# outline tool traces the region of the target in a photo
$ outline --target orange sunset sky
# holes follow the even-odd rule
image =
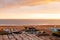
[[[0,0],[0,19],[60,19],[60,0]]]

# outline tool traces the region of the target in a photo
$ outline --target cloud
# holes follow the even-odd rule
[[[1,12],[4,11],[4,13],[60,13],[60,2],[52,2],[48,4],[39,5],[33,6],[26,6],[20,7],[10,8],[6,8],[6,9],[1,11]]]
[[[2,7],[6,7],[17,6],[31,6],[35,5],[42,4],[46,3],[46,0],[0,0],[0,8],[2,4],[4,6]]]
[[[43,18],[44,17],[44,18],[46,17],[46,18],[52,18],[53,19],[53,18],[56,18],[57,19],[60,18],[60,2],[52,2],[48,4],[43,4],[43,5],[36,5],[36,6],[23,6],[23,7],[6,8],[4,10],[0,11],[0,18],[4,19],[3,18],[7,18],[7,19],[10,18],[10,19],[12,18],[13,19],[13,18],[16,18],[16,19],[24,19],[27,18],[28,19],[28,18],[32,18],[33,19],[33,18],[36,18],[37,19],[37,18],[39,19],[39,18]],[[59,13],[59,14],[56,15],[55,13]],[[42,14],[42,13],[44,13]],[[45,14],[43,15],[43,14]],[[44,15],[46,15],[44,16]],[[41,14],[42,14],[42,15]],[[49,16],[49,17],[48,16]],[[56,17],[57,16],[57,17]]]
[[[59,14],[60,10],[60,2],[51,2],[47,4],[39,4],[41,1],[42,0],[0,0],[0,7],[3,7],[1,8],[0,9],[0,14],[2,12],[3,13],[10,13],[8,12],[13,13],[19,13],[17,12],[22,13],[57,13],[58,12]],[[36,5],[38,2],[39,5],[32,6],[31,5],[35,3]],[[43,3],[46,1],[43,0],[42,3]],[[12,8],[10,8],[11,6]],[[3,5],[2,6],[2,4],[3,4]],[[5,4],[5,5],[4,6],[4,4]],[[23,5],[24,5],[24,6],[23,7]],[[14,7],[12,7],[12,6],[13,6]],[[16,8],[16,6],[17,6],[17,7]],[[3,11],[4,11],[5,12],[3,12]],[[43,2],[43,1],[44,1],[44,2]],[[29,5],[30,5],[30,6],[29,6]]]

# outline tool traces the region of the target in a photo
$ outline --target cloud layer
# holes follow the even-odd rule
[[[4,11],[4,13],[60,13],[60,2],[52,2],[48,4],[39,5],[33,6],[28,6],[18,7],[10,8],[6,8],[3,10],[1,10],[1,12]]]
[[[31,17],[31,18],[34,18],[35,17],[38,16],[37,18],[42,18],[40,17],[40,14],[44,13],[44,14],[47,13],[47,14],[51,14],[54,13],[55,14],[55,13],[59,13],[59,15],[60,15],[60,2],[52,2],[50,0],[46,0],[44,1],[44,0],[42,1],[41,0],[0,0],[0,19],[4,19],[7,18],[7,19],[10,18],[11,19],[11,18],[16,18],[16,19],[24,19],[27,18],[27,17],[30,18]],[[56,15],[54,16],[55,17]],[[59,16],[60,19],[60,16]],[[33,15],[31,16],[31,15]],[[52,16],[53,17],[53,15]],[[35,14],[36,14],[36,15]],[[39,15],[39,16],[38,16]],[[42,15],[41,15],[42,16]],[[45,15],[46,16],[46,15]],[[58,18],[58,17],[57,18]]]
[[[7,7],[16,6],[31,6],[41,4],[43,4],[50,1],[46,0],[0,0],[0,9],[1,7],[5,7],[9,6]]]

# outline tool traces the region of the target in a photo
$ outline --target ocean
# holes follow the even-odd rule
[[[55,20],[51,19],[0,19],[0,25],[34,25],[47,24],[60,24],[60,20],[56,20],[55,18]]]

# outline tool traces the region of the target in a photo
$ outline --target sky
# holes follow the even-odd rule
[[[60,19],[60,0],[0,0],[0,19]]]

